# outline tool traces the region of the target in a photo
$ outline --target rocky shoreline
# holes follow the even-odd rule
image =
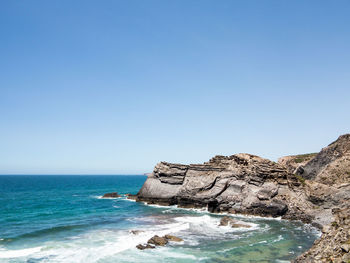
[[[284,157],[280,158],[278,163],[250,154],[238,154],[230,156],[216,156],[204,164],[195,164],[187,165],[162,162],[157,164],[136,196],[129,196],[137,201],[163,205],[177,205],[184,208],[207,208],[209,212],[218,213],[224,212],[235,214],[257,215],[267,217],[281,217],[285,219],[298,220],[311,224],[322,230],[323,234],[320,239],[316,241],[312,248],[297,258],[294,262],[350,262],[350,230],[349,226],[350,206],[350,134],[340,136],[335,142],[322,149],[319,153]]]

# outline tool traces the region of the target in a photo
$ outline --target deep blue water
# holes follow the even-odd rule
[[[212,215],[204,211],[185,210],[174,207],[164,207],[150,206],[128,200],[124,197],[113,199],[100,199],[104,193],[116,191],[121,194],[131,193],[136,194],[147,177],[138,175],[132,176],[28,176],[0,176],[0,262],[199,262],[287,262],[311,246],[318,235],[317,231],[309,226],[297,222],[249,217],[236,217],[236,219],[252,226],[247,229],[235,229],[217,226],[222,215]],[[145,242],[153,235],[175,234],[185,240],[180,243],[171,243],[165,247],[152,250],[140,251],[135,248],[137,244]],[[130,230],[143,230],[137,235],[132,234]]]

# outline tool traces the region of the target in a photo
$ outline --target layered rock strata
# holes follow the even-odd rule
[[[312,204],[305,203],[300,196],[303,195],[302,184],[295,175],[288,173],[287,169],[281,165],[266,159],[250,154],[237,154],[230,156],[216,156],[204,164],[186,165],[163,162],[157,164],[152,174],[147,179],[137,196],[137,201],[143,201],[149,203],[165,205],[176,205],[187,208],[207,208],[211,212],[224,212],[277,217],[282,216],[288,218],[295,218],[298,213],[303,221],[312,222],[312,213],[304,213],[307,209],[312,209]],[[301,205],[303,209],[299,210]]]

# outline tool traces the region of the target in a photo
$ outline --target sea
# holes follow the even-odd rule
[[[142,175],[20,175],[0,175],[0,262],[13,263],[25,262],[29,263],[44,262],[84,263],[151,262],[244,262],[289,262],[311,246],[321,233],[310,225],[278,219],[230,215],[240,223],[250,225],[250,228],[234,228],[218,225],[224,214],[212,214],[204,210],[184,209],[173,206],[168,207],[145,204],[129,200],[125,197],[106,199],[101,198],[104,193],[112,192],[137,194],[147,177]],[[155,235],[161,236],[169,234],[182,238],[183,242],[169,242],[167,246],[144,250],[137,250],[136,245],[146,243],[148,239]]]

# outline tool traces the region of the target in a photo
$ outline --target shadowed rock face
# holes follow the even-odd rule
[[[285,156],[278,159],[278,163],[282,165],[287,168],[288,172],[293,173],[301,166],[305,165],[318,154],[316,153],[310,153],[308,154],[295,155],[289,156]]]
[[[306,179],[313,180],[329,185],[345,183],[350,183],[350,134],[341,135],[337,140],[321,150],[314,158],[304,165],[297,169],[296,174],[300,175]]]
[[[216,156],[204,164],[190,165],[173,164],[162,162],[156,165],[154,172],[150,175],[138,194],[137,200],[166,205],[171,205],[176,204],[182,207],[193,207],[197,208],[208,207],[209,211],[214,212],[221,212],[225,211],[233,213],[241,213],[276,217],[281,216],[287,213],[288,207],[286,202],[279,193],[280,190],[282,194],[289,190],[289,185],[299,185],[300,183],[292,176],[287,172],[285,168],[272,161],[248,154],[238,154],[230,156]]]

